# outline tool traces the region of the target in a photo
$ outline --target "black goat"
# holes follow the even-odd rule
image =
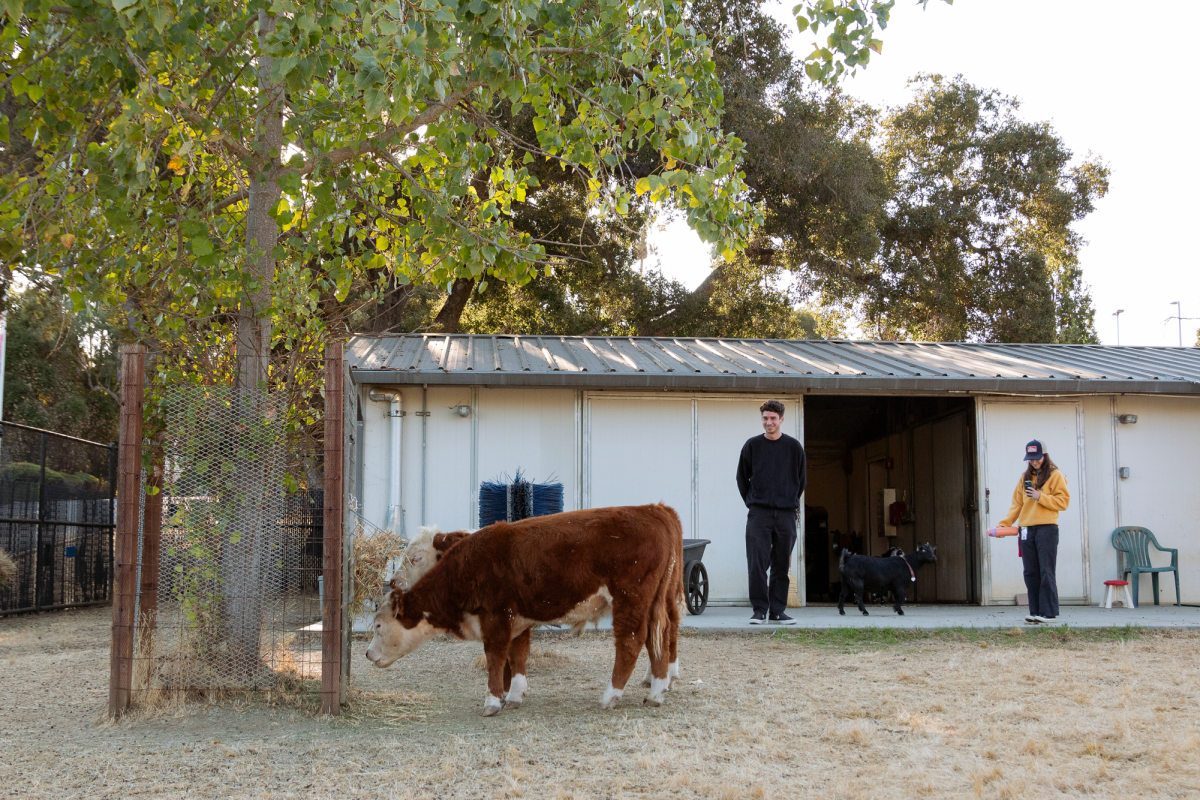
[[[887,604],[889,599],[889,592],[878,593],[876,592],[868,592],[869,597],[864,597],[864,602],[869,601],[880,605]],[[905,555],[902,548],[893,546],[888,548],[880,557],[902,557]]]
[[[884,593],[890,590],[895,598],[894,610],[903,616],[902,604],[906,601],[906,584],[915,581],[916,572],[923,564],[936,562],[935,546],[925,542],[913,552],[900,557],[877,557],[850,555],[844,549],[839,560],[842,588],[838,604],[839,614],[845,615],[844,600],[850,597],[854,598],[862,614],[869,615],[863,601],[868,592]]]

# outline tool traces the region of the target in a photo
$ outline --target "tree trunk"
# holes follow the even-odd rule
[[[273,251],[279,239],[279,226],[271,215],[281,196],[276,174],[283,143],[283,85],[270,79],[273,57],[260,55],[257,60],[259,99],[252,150],[260,162],[250,167],[246,229],[247,271],[257,275],[260,288],[244,302],[237,314],[237,377],[233,397],[234,427],[229,438],[241,440],[245,431],[262,431],[268,408],[265,389],[268,372],[272,326],[268,316],[275,270]],[[270,527],[273,521],[266,512],[281,476],[264,471],[265,453],[243,441],[236,451],[233,486],[227,486],[222,502],[234,504],[230,526],[222,552],[224,630],[234,685],[258,686],[263,676],[260,644]],[[266,38],[275,30],[275,18],[260,9],[257,33],[260,53],[266,49]]]
[[[432,329],[446,333],[459,333],[461,317],[470,298],[477,281],[473,278],[458,278],[454,282],[446,301],[433,322]]]
[[[649,336],[664,336],[673,334],[675,326],[685,317],[698,306],[707,302],[715,292],[717,283],[724,273],[725,266],[723,262],[714,268],[701,284],[694,290],[678,305],[668,313],[657,319],[647,323],[638,333]]]

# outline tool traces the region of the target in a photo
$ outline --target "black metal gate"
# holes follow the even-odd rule
[[[116,447],[4,421],[0,426],[0,548],[9,554],[16,566],[16,574],[0,591],[0,614],[104,604],[111,601],[114,530]]]

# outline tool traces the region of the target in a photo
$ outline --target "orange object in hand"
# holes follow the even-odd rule
[[[1000,538],[1019,535],[1019,527],[995,527],[988,530],[989,536]]]

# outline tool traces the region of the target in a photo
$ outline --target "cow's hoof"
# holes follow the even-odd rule
[[[869,612],[865,610],[863,610],[862,613],[865,616],[869,616]]]
[[[650,688],[651,684],[651,680],[649,678],[645,679],[641,682],[641,686],[644,688]]]
[[[503,705],[503,710],[514,710],[518,709],[521,705],[521,701],[513,701],[509,700],[511,701],[506,701]]]
[[[661,698],[657,699],[658,700],[648,697],[643,700],[643,705],[655,707],[661,707],[663,702]]]
[[[501,708],[500,706],[485,706],[483,713],[483,717],[489,717],[497,715],[500,712]]]
[[[839,609],[839,614],[844,616],[845,614],[845,613],[844,609]]]
[[[897,614],[900,615],[904,615],[904,611],[901,609],[897,609]]]

